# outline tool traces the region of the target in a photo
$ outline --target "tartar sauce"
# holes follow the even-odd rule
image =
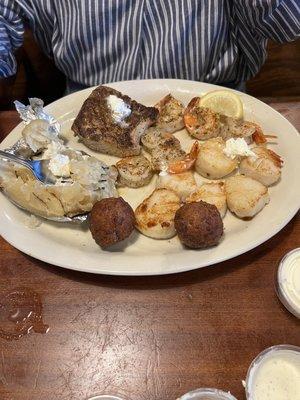
[[[50,159],[49,164],[49,169],[52,173],[54,175],[60,177],[69,177],[70,175],[70,160],[68,156],[60,154],[58,154],[54,156],[54,157]]]
[[[298,350],[287,349],[288,346],[276,346],[268,351],[256,361],[255,360],[250,370],[247,382],[248,400],[300,400],[300,349],[293,347]]]
[[[233,159],[237,156],[251,156],[257,158],[257,156],[249,147],[247,143],[244,138],[231,138],[226,141],[225,147],[223,151],[225,155]]]

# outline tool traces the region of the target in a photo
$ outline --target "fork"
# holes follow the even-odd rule
[[[25,167],[31,170],[34,176],[41,182],[45,184],[55,184],[57,179],[55,177],[49,169],[49,160],[27,160],[10,153],[0,150],[0,157],[14,162],[20,164]]]

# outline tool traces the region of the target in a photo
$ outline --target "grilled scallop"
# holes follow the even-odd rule
[[[265,205],[268,204],[270,199],[267,187],[255,180],[249,177],[242,175],[238,175],[228,178],[225,182],[225,188],[227,199],[227,204],[229,209],[240,218],[251,218],[253,217],[264,208]]]
[[[254,179],[260,182],[266,186],[269,186],[275,183],[280,179],[281,175],[282,160],[281,160],[280,156],[271,150],[264,147],[256,147],[251,150],[256,154],[257,157],[252,156],[244,158],[241,162],[239,168],[241,173]]]
[[[117,162],[116,166],[118,170],[119,174],[118,180],[120,185],[135,188],[141,187],[147,185],[150,181],[153,175],[152,167],[149,161],[143,156],[139,154],[139,156],[126,157]]]
[[[184,128],[184,124],[183,117],[184,108],[183,104],[176,99],[170,94],[169,94],[161,100],[155,106],[159,111],[159,115],[157,119],[156,126],[164,132],[173,133]]]
[[[225,188],[223,182],[212,182],[208,183],[205,183],[190,195],[186,199],[186,203],[203,201],[207,203],[212,204],[216,206],[222,218],[225,216],[227,208]]]
[[[193,192],[197,188],[195,179],[193,174],[191,171],[187,171],[187,172],[176,174],[161,173],[158,178],[157,185],[158,188],[165,188],[170,189],[176,192],[179,197],[183,200]]]
[[[218,137],[216,138],[210,139],[200,145],[199,153],[195,164],[195,168],[198,173],[203,176],[210,179],[218,179],[222,178],[231,173],[237,168],[238,164],[237,159],[232,159],[224,154],[225,142],[222,138]]]
[[[180,198],[174,191],[163,188],[158,189],[154,190],[154,192],[139,205],[135,211],[136,227],[140,232],[146,236],[156,239],[168,239],[176,235],[174,224],[174,219],[176,211],[180,208]]]

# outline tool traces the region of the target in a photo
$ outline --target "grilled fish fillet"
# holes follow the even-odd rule
[[[72,130],[82,141],[85,145],[93,150],[120,157],[125,157],[140,154],[140,138],[147,128],[155,122],[158,115],[158,110],[153,107],[147,107],[133,100],[129,97],[112,88],[104,86],[98,86],[85,101],[81,109],[72,126]],[[108,96],[115,96],[123,101],[126,106],[130,108],[130,114],[120,121],[115,118],[112,110],[108,102]]]

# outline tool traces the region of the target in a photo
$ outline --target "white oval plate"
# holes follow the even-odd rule
[[[281,181],[270,189],[271,201],[252,221],[239,220],[228,211],[224,220],[225,230],[224,238],[218,246],[209,249],[196,251],[183,248],[177,237],[170,240],[156,240],[148,238],[136,232],[132,235],[130,242],[126,247],[118,246],[112,250],[103,251],[93,240],[88,230],[79,227],[45,221],[36,229],[29,229],[24,222],[29,216],[14,206],[1,193],[0,198],[0,233],[9,243],[26,254],[41,260],[61,267],[93,273],[117,275],[156,275],[173,273],[190,270],[214,264],[242,254],[266,241],[284,227],[296,213],[300,205],[300,187],[299,183],[300,169],[300,137],[296,129],[280,114],[262,102],[248,95],[238,92],[244,104],[245,118],[259,123],[266,133],[278,135],[278,141],[270,147],[284,158],[284,164]],[[205,83],[181,80],[141,80],[120,82],[109,85],[130,96],[134,99],[146,105],[153,105],[170,91],[177,98],[187,104],[191,98],[221,87]],[[89,88],[67,96],[47,106],[46,110],[57,118],[62,125],[62,133],[68,140],[71,147],[82,149],[111,164],[115,162],[116,158],[92,152],[77,141],[70,128],[83,102],[93,89]],[[139,189],[123,189],[120,194],[134,207],[152,192],[155,182],[155,178],[149,186]],[[2,150],[15,143],[21,136],[22,124],[19,124],[0,145]],[[175,134],[182,142],[184,148],[188,148],[192,142],[186,131]]]

